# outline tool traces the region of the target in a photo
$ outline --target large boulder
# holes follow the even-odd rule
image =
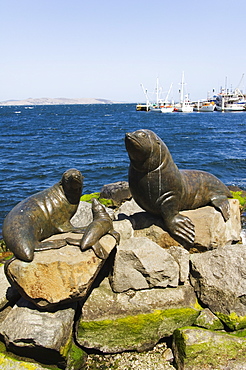
[[[68,245],[59,249],[54,249],[40,252],[36,252],[32,262],[25,262],[15,259],[8,265],[7,273],[9,280],[26,299],[32,301],[37,307],[49,309],[57,305],[85,298],[98,274],[102,268],[106,260],[99,259],[91,248],[82,252],[78,246]],[[109,235],[105,235],[100,240],[100,244],[109,255],[115,246],[116,242],[115,238]],[[83,235],[78,234],[66,233],[61,236],[65,239],[68,238],[79,238]],[[57,235],[46,240],[60,239],[61,235]]]
[[[238,329],[246,327],[246,267],[245,263],[246,259],[246,245],[238,244],[220,248],[200,254],[194,254],[190,256],[191,264],[191,282],[199,299],[214,313],[220,317],[232,330]]]
[[[213,207],[209,206],[199,208],[194,210],[182,211],[181,214],[189,217],[192,221],[195,227],[195,239],[194,246],[191,251],[204,251],[213,249],[234,243],[240,241],[241,225],[239,202],[235,199],[229,199],[231,217],[227,222],[225,222],[220,212]],[[160,217],[154,216],[142,210],[142,209],[132,200],[123,204],[119,209],[117,213],[117,218],[121,220],[125,218],[131,221],[134,231],[134,236],[145,236],[158,244],[164,248],[168,248],[171,246],[180,246],[180,244],[171,237],[164,229],[163,221]]]
[[[105,279],[98,288],[94,289],[82,308],[82,315],[77,328],[77,339],[78,343],[87,348],[91,348],[110,353],[114,353],[129,350],[143,351],[152,348],[163,337],[170,336],[176,328],[193,324],[200,312],[196,307],[196,298],[193,290],[190,285],[183,285],[176,288],[169,288],[163,289],[159,288],[136,291],[132,291],[125,293],[113,293],[107,279]]]
[[[21,299],[8,314],[0,325],[0,332],[4,339],[7,347],[11,351],[20,355],[27,355],[29,352],[30,357],[36,357],[40,359],[44,358],[49,355],[52,359],[51,363],[61,362],[63,358],[65,359],[70,349],[72,341],[72,332],[76,305],[72,306],[53,312],[42,312],[36,309],[33,304],[21,298]]]
[[[115,292],[122,292],[131,289],[137,290],[158,287],[166,287],[168,286],[177,287],[179,280],[179,266],[172,255],[155,243],[146,238],[130,238],[118,246],[113,271],[112,287]]]
[[[224,369],[233,370],[246,370],[246,338],[240,338],[224,333],[220,333],[198,328],[182,328],[175,330],[173,338],[173,346],[175,357],[175,361],[177,370],[226,370]]]
[[[241,225],[240,212],[239,201],[236,199],[228,199],[230,207],[230,218],[226,223],[224,220],[221,213],[213,207],[209,206],[199,208],[199,209],[180,212],[184,215],[188,216],[192,221],[195,226],[195,238],[194,247],[201,251],[209,250],[225,246],[240,241]]]
[[[128,182],[124,181],[119,181],[119,182],[108,184],[103,186],[100,192],[100,198],[104,198],[112,200],[115,206],[119,206],[124,201],[128,200],[132,197]]]
[[[84,227],[88,225],[93,221],[92,206],[92,204],[84,201],[80,201],[78,208],[75,214],[71,219],[71,222],[73,226],[78,227]]]

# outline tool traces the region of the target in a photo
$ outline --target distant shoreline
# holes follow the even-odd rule
[[[79,98],[75,99],[65,98],[27,98],[29,99],[21,100],[9,100],[0,102],[0,106],[20,106],[27,105],[31,106],[40,105],[68,105],[87,104],[120,104],[124,102],[118,102],[106,99],[94,98]]]

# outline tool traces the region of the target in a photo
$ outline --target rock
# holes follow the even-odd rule
[[[167,361],[172,362],[174,358],[173,353],[171,349],[172,348],[167,348],[163,353],[163,355],[162,356],[165,361]]]
[[[213,207],[209,206],[199,208],[194,210],[182,211],[181,214],[188,216],[194,224],[196,233],[195,237],[194,248],[190,251],[205,251],[231,244],[240,241],[241,224],[239,202],[235,199],[229,199],[231,216],[229,220],[225,222],[220,212]],[[151,215],[144,211],[132,200],[129,202],[125,202],[119,209],[117,216],[118,219],[128,218],[131,222],[134,230],[134,236],[146,236],[157,243],[164,248],[168,248],[171,246],[180,246],[163,228],[162,218]]]
[[[20,295],[15,288],[11,286],[4,272],[4,265],[0,265],[0,282],[1,280],[0,289],[0,311],[6,306],[14,303],[18,300],[20,299]],[[0,321],[1,319],[1,313],[3,312],[0,312]]]
[[[11,286],[6,277],[4,271],[4,265],[0,265],[0,279],[1,283],[0,288],[0,309],[4,307],[8,302],[8,300],[6,294],[7,290],[10,289]]]
[[[195,236],[194,247],[200,251],[204,251],[213,249],[225,246],[240,241],[241,224],[239,202],[237,199],[228,199],[230,206],[230,218],[226,223],[224,220],[220,212],[213,207],[208,206],[204,207],[194,210],[184,211],[180,213],[187,216],[192,220],[192,221],[195,226]]]
[[[89,225],[93,220],[92,207],[91,203],[81,201],[75,214],[71,219],[71,222],[73,226],[78,227],[83,227]]]
[[[44,365],[41,365],[35,362],[28,360],[30,361],[24,361],[23,359],[17,360],[15,356],[15,358],[11,358],[11,354],[6,354],[0,353],[0,366],[1,370],[48,370],[51,368]]]
[[[145,212],[140,206],[139,207],[133,198],[130,200],[125,202],[121,205],[116,213],[116,219],[123,219],[136,213],[141,212]]]
[[[236,337],[228,334],[209,331],[204,329],[192,328],[182,328],[175,330],[173,338],[173,348],[177,370],[227,370],[246,370],[246,363],[245,359],[246,349],[246,339]]]
[[[28,353],[30,358],[33,355],[41,359],[48,355],[52,358],[51,363],[55,363],[63,358],[65,358],[71,346],[72,332],[76,305],[53,312],[42,312],[37,310],[33,304],[21,298],[0,325],[0,332],[4,339],[8,349],[20,355],[24,355]]]
[[[123,201],[130,199],[132,196],[130,191],[128,182],[124,181],[108,184],[103,186],[100,192],[100,198],[110,199],[113,200],[114,205],[117,206],[121,205]]]
[[[117,249],[113,270],[112,287],[115,292],[122,292],[131,289],[137,290],[158,287],[166,287],[168,286],[177,287],[179,279],[179,266],[170,253],[163,249],[155,243],[146,238],[132,238],[120,243]]]
[[[133,230],[132,225],[130,221],[126,219],[125,219],[121,221],[113,221],[113,226],[114,230],[118,232],[120,235],[120,241],[122,242],[127,239],[131,239],[129,238],[133,237]]]
[[[233,330],[238,330],[246,327],[246,267],[245,263],[246,259],[246,245],[237,244],[220,248],[200,254],[195,254],[191,255],[191,282],[200,300],[205,305]]]
[[[217,316],[212,313],[208,308],[205,308],[205,309],[201,311],[194,324],[194,325],[205,328],[211,330],[223,330],[224,328],[224,326]]]
[[[170,288],[162,289],[158,288],[126,293],[113,293],[106,278],[98,288],[94,289],[82,308],[82,316],[79,322],[77,332],[76,338],[79,344],[87,348],[97,349],[104,352],[111,353],[115,353],[130,350],[144,351],[151,348],[163,337],[172,335],[175,328],[193,324],[199,313],[199,310],[195,309],[196,299],[194,292],[191,286],[187,285],[180,286],[174,289]]]
[[[89,296],[83,306],[83,319],[87,321],[91,321],[103,319],[114,319],[130,315],[135,315],[143,313],[151,313],[157,309],[173,309],[183,307],[187,307],[192,308],[196,307],[196,296],[193,289],[190,285],[183,285],[176,288],[164,288],[166,289],[159,288],[136,291],[130,291],[123,293],[114,293],[111,288],[109,281],[106,277],[101,283],[99,287],[94,289]]]
[[[33,262],[24,262],[17,259],[11,262],[8,268],[8,277],[18,290],[22,296],[36,304],[37,307],[49,309],[54,306],[80,299],[84,299],[105,262],[106,261],[97,257],[91,248],[83,252],[76,246],[68,245],[64,247],[56,250],[49,250],[35,253]],[[105,235],[99,240],[102,246],[109,254],[116,245],[116,239],[109,235]],[[80,238],[81,234],[64,233],[62,237]],[[61,235],[57,235],[48,239],[61,238]]]
[[[168,251],[173,257],[178,264],[179,266],[179,279],[180,283],[184,283],[188,281],[189,275],[189,264],[190,256],[189,252],[182,247],[176,246],[171,246],[168,250]]]
[[[143,220],[140,221],[140,217],[141,218],[143,219],[143,215],[144,215],[144,221],[148,223],[143,226],[147,226],[144,228],[134,230],[134,236],[137,237],[146,237],[156,243],[163,248],[167,249],[173,246],[182,246],[178,242],[173,239],[168,233],[169,232],[164,231],[163,228],[154,224],[151,224],[152,222],[161,223],[161,219],[156,219],[154,220],[152,216],[147,215],[147,213],[143,214],[137,214],[131,218],[134,219],[134,223],[138,225],[139,225],[140,222],[143,223]],[[149,221],[151,221],[149,226],[147,225],[149,225]]]
[[[10,284],[8,281],[4,272],[4,265],[0,265],[0,282],[1,280],[0,289],[0,323],[2,322],[12,308],[11,306],[15,304],[21,297],[20,293],[12,286]]]
[[[64,370],[80,370],[85,369],[85,367],[87,360],[88,356],[86,352],[81,348],[74,343],[74,340],[71,345],[70,349],[67,356],[66,369]]]

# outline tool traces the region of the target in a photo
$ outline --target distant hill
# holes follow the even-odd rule
[[[11,100],[0,102],[1,107],[2,106],[7,106],[32,105],[64,105],[83,104],[113,104],[118,103],[113,101],[105,99],[89,98],[80,98],[76,99],[62,98],[29,98],[25,100]]]

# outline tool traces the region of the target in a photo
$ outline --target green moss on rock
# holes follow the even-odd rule
[[[156,310],[151,313],[124,317],[113,320],[89,321],[89,322],[81,320],[78,327],[78,334],[77,339],[80,344],[89,348],[94,348],[106,352],[114,352],[126,350],[136,350],[143,351],[151,348],[158,342],[160,338],[170,336],[176,328],[182,327],[185,325],[192,325],[200,312],[191,308],[177,308],[179,309]]]
[[[244,211],[245,209],[246,211],[246,192],[244,191],[231,191],[231,193],[234,199],[238,199],[240,204]]]
[[[214,332],[204,329],[188,327],[186,328],[177,329],[174,333],[174,346],[173,344],[175,355],[177,368],[190,370],[201,369],[205,368],[209,370],[230,368],[230,363],[233,363],[233,369],[236,369],[235,364],[240,368],[240,365],[245,364],[246,340],[240,338],[236,338],[224,333]]]
[[[95,193],[87,194],[82,195],[80,199],[82,201],[83,201],[91,203],[93,198],[98,199],[100,203],[107,207],[114,206],[114,202],[110,199],[100,198],[100,193],[98,192]]]
[[[211,330],[223,330],[224,328],[224,326],[218,317],[211,312],[207,307],[206,309],[202,310],[199,315],[195,322],[195,326],[201,327],[204,328]]]
[[[73,343],[72,343],[68,356],[67,365],[67,369],[77,370],[81,370],[85,364],[87,357],[87,355],[85,351],[84,351]]]
[[[0,341],[0,369],[3,370],[10,370],[8,369],[21,370],[61,370],[61,368],[56,365],[52,365],[42,364],[41,362],[37,362],[30,358],[24,357],[19,356],[9,351],[8,352],[4,343]],[[73,369],[76,370],[78,369]]]
[[[236,313],[232,312],[232,313],[228,315],[221,313],[217,312],[216,314],[220,319],[222,321],[228,326],[228,328],[234,331],[237,330],[245,329],[246,327],[246,316],[238,316]]]
[[[246,339],[246,329],[241,330],[237,331],[229,334],[234,335],[238,337],[243,337],[241,338],[245,337]]]

